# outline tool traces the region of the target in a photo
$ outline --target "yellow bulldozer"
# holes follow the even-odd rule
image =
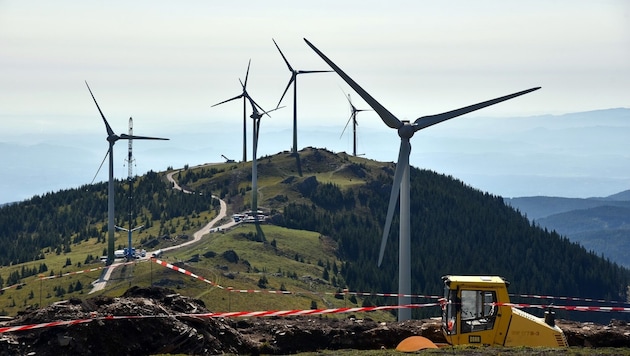
[[[444,294],[442,316],[442,330],[447,341],[452,345],[467,344],[513,346],[531,346],[568,347],[567,341],[562,330],[556,325],[553,312],[546,310],[544,318],[540,318],[508,305],[510,301],[507,289],[509,283],[499,276],[457,276],[449,275],[442,278],[444,282]]]
[[[563,331],[555,323],[553,311],[546,311],[543,319],[511,306],[507,288],[510,284],[505,279],[495,276],[466,276],[448,275],[441,278],[444,282],[444,296],[441,300],[442,309],[441,328],[447,342],[451,345],[470,344],[484,346],[498,346],[569,347]],[[424,348],[436,348],[439,347],[427,339],[419,336],[413,336],[402,341],[396,348],[400,351],[414,351]]]

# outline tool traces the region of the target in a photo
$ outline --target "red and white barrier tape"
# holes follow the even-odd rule
[[[320,309],[292,310],[248,311],[226,312],[195,314],[155,315],[108,316],[85,319],[69,320],[35,324],[0,327],[0,333],[15,332],[59,326],[66,326],[87,323],[96,320],[113,320],[178,317],[217,318],[257,317],[300,316],[330,314],[353,313],[400,309],[409,308],[421,308],[439,306],[441,303],[428,303],[424,304],[416,304],[384,306]],[[618,307],[571,306],[540,305],[516,303],[492,303],[496,306],[508,306],[518,308],[538,308],[545,309],[549,308],[573,311],[625,312],[630,312],[630,308]]]
[[[200,314],[194,315],[200,317],[224,318],[239,317],[255,317],[278,316],[294,316],[311,315],[332,314],[349,313],[368,312],[384,310],[389,310],[411,308],[420,308],[438,306],[440,303],[429,303],[425,304],[410,304],[406,305],[384,306],[360,307],[344,308],[322,309],[293,310],[277,311],[236,312],[228,312],[216,313]]]
[[[58,275],[46,276],[39,277],[39,279],[44,280],[57,278],[77,274],[87,273],[100,270],[101,270],[107,267],[102,267],[93,268],[85,270],[69,272],[62,274]]]
[[[160,265],[192,277],[221,289],[224,289],[230,292],[243,293],[256,293],[289,295],[290,294],[301,294],[295,292],[283,290],[266,290],[244,289],[235,289],[231,287],[224,287],[210,280],[186,270],[155,258],[151,258],[150,260]],[[325,292],[321,294],[337,296],[342,295],[364,296],[387,297],[397,297],[401,296],[415,298],[441,299],[441,296],[413,294],[384,293],[364,292],[354,292],[346,290],[340,292]],[[533,298],[547,300],[555,300],[578,301],[618,304],[630,304],[629,302],[612,301],[597,299],[561,296],[551,296],[531,294],[510,294],[511,297]],[[39,277],[40,280],[50,279],[91,272],[101,270],[108,267],[101,266],[94,268],[78,271],[68,272],[63,274],[43,277]],[[626,313],[630,308],[604,307],[597,307],[583,306],[573,310],[604,311],[621,311]],[[511,303],[514,307],[548,308],[544,305],[539,305]],[[4,291],[8,289],[15,288],[25,285],[25,283],[20,283],[2,288],[0,291]],[[133,264],[139,261],[130,261],[132,262],[121,263],[121,265]],[[556,309],[560,306],[552,306]]]
[[[157,259],[151,259],[156,263],[184,274],[188,275],[222,289],[224,289],[230,292],[241,293],[279,294],[281,295],[298,294],[302,294],[300,293],[283,290],[267,290],[245,289],[235,289],[231,287],[224,287],[203,277],[197,275],[191,272],[168,263]],[[412,294],[386,293],[360,292],[353,292],[345,290],[341,292],[325,292],[321,294],[338,296],[341,295],[369,296],[384,297],[399,297],[399,296],[415,298],[440,299],[444,297],[441,296]],[[558,297],[538,295],[528,295],[522,294],[518,297],[527,297],[545,299],[552,299],[575,301],[581,301],[607,303],[607,302],[615,304],[624,302],[609,301],[585,298],[569,297]],[[511,294],[510,296],[516,296]]]
[[[514,297],[531,298],[548,300],[561,300],[574,301],[595,302],[600,303],[623,304],[629,304],[628,302],[609,300],[598,299],[584,298],[575,297],[561,296],[560,297],[556,296],[536,295],[530,294],[509,294],[510,297]]]
[[[502,306],[509,306],[517,308],[530,308],[549,309],[547,308],[555,309],[571,311],[582,311],[605,312],[630,312],[630,307],[622,307],[600,306],[581,306],[543,305],[530,304],[516,303],[491,303],[491,305]]]
[[[443,296],[422,295],[418,294],[410,294],[388,293],[361,292],[343,291],[342,292],[328,293],[324,294],[337,295],[346,295],[365,296],[388,297],[401,297],[399,296],[405,297],[418,298],[435,299],[439,299]]]
[[[367,312],[408,308],[420,308],[438,306],[440,303],[430,303],[426,304],[416,304],[389,306],[356,307],[350,308],[318,309],[273,311],[254,311],[226,312],[195,314],[156,315],[115,316],[97,317],[87,319],[83,319],[62,321],[58,321],[36,324],[0,327],[0,334],[10,332],[15,332],[43,328],[72,325],[90,322],[94,320],[116,320],[131,319],[154,318],[186,317],[209,318],[225,318],[248,317],[292,316],[316,315]]]
[[[4,287],[1,289],[0,290],[1,291],[7,290],[13,288],[18,288],[27,284],[23,283],[19,283],[17,284],[12,285],[5,287]]]
[[[370,296],[385,297],[397,297],[401,296],[405,297],[418,298],[439,299],[443,297],[439,296],[422,295],[414,294],[409,294],[387,293],[358,292],[342,291],[344,292],[324,292],[320,294],[339,296],[340,295]],[[227,290],[231,292],[242,293],[256,293],[279,294],[300,294],[295,292],[280,290],[265,290],[243,289],[234,289],[231,287],[226,287],[226,291]]]
[[[46,323],[35,324],[15,326],[4,327],[0,327],[0,333],[12,332],[29,330],[41,328],[46,328],[50,327],[68,325],[72,325],[90,322],[96,319],[78,319],[80,320],[58,321]]]
[[[216,283],[203,277],[197,275],[185,269],[178,267],[166,262],[162,261],[158,259],[154,259],[152,258],[151,260],[158,264],[175,271],[179,272],[197,279],[212,285],[221,289],[224,289],[224,287],[219,285]]]
[[[235,289],[231,287],[224,287],[201,276],[199,276],[185,269],[173,265],[164,261],[154,258],[150,259],[156,263],[165,267],[190,276],[219,288],[232,292],[239,293],[250,293],[273,294],[300,294],[295,292],[282,290],[266,290],[244,289]],[[443,297],[439,296],[435,296],[411,294],[385,293],[356,292],[345,291],[341,292],[325,292],[322,294],[331,295],[346,295],[367,296],[390,297],[396,297],[400,296],[416,298],[420,298],[439,299]]]
[[[46,276],[40,277],[38,278],[43,280],[64,277],[71,275],[86,273],[92,272],[105,269],[111,266],[101,266],[89,269],[77,271],[69,272],[58,275]],[[131,261],[129,262],[119,263],[112,266],[116,266],[125,265],[135,264],[143,261]]]
[[[277,294],[299,294],[290,291],[286,291],[280,290],[281,291],[275,290],[262,290],[242,289],[234,289],[231,287],[226,287],[225,289],[230,292],[243,293],[256,293]]]

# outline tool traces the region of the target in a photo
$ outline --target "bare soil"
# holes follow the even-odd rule
[[[29,325],[64,320],[97,318],[93,321],[81,324],[33,329],[0,334],[0,355],[115,355],[190,354],[201,355],[224,354],[291,354],[324,350],[393,350],[400,341],[409,336],[416,335],[424,336],[437,343],[445,343],[439,328],[439,322],[434,320],[416,320],[404,322],[377,322],[369,319],[369,314],[351,315],[343,319],[320,317],[303,317],[228,319],[210,318],[181,315],[209,313],[202,301],[182,296],[171,290],[158,287],[145,288],[131,287],[121,298],[97,297],[85,300],[73,299],[40,309],[25,311],[12,320],[0,322],[0,327],[15,325]],[[613,321],[608,325],[557,320],[558,325],[564,330],[570,346],[593,350],[600,348],[616,348],[612,354],[630,354],[630,326],[625,322]],[[153,316],[148,318],[102,319],[109,316]],[[605,354],[591,351],[580,354]],[[475,352],[466,354],[496,354]],[[543,354],[557,354],[551,351]],[[512,354],[503,350],[503,354]]]

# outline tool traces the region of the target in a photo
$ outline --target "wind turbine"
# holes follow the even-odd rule
[[[297,70],[292,67],[282,52],[274,39],[272,39],[276,47],[280,53],[288,68],[291,73],[291,77],[286,88],[281,97],[277,106],[278,108],[288,90],[292,83],[293,85],[293,142],[292,153],[297,156],[297,88],[297,78],[299,74],[319,73],[330,72],[332,71],[328,70]]]
[[[357,146],[357,137],[356,128],[358,125],[356,118],[358,112],[367,111],[369,110],[364,109],[357,109],[353,104],[350,97],[350,94],[347,94],[347,99],[350,105],[351,109],[351,113],[350,117],[345,126],[340,136],[340,138],[342,137],[344,132],[351,120],[353,123],[353,156],[357,156],[356,150]]]
[[[306,39],[303,40],[326,62],[332,67],[347,84],[351,87],[373,108],[387,126],[398,131],[401,141],[398,157],[380,249],[378,264],[380,267],[390,229],[395,206],[400,195],[399,260],[399,305],[410,305],[411,283],[411,269],[410,264],[411,258],[410,247],[410,174],[409,157],[411,149],[410,139],[417,131],[464,114],[511,99],[530,92],[540,89],[540,87],[533,88],[479,103],[454,110],[434,115],[420,117],[412,123],[400,120],[378,102],[318,49]],[[398,320],[403,321],[411,318],[411,312],[409,308],[399,309]]]
[[[107,265],[110,265],[114,260],[114,233],[115,229],[114,218],[114,190],[113,167],[113,149],[115,142],[121,139],[132,140],[167,140],[169,139],[142,136],[128,135],[126,134],[116,135],[107,121],[94,96],[86,80],[86,85],[91,95],[104,122],[107,133],[107,140],[109,143],[108,153],[109,157],[109,169],[108,192],[108,250]]]
[[[210,107],[214,107],[237,99],[243,98],[243,162],[247,162],[247,148],[246,139],[247,141],[246,132],[247,123],[246,112],[246,106],[248,95],[246,88],[248,77],[249,70],[251,62],[251,58],[248,63],[245,80],[244,82],[245,83],[241,82],[242,89],[242,93],[236,96],[213,105]]]

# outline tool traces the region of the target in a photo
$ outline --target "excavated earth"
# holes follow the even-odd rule
[[[369,320],[369,314],[362,314],[361,318],[350,315],[342,320],[324,317],[244,318],[226,319],[182,315],[209,313],[202,301],[182,296],[171,290],[158,287],[144,288],[132,287],[120,298],[98,297],[84,300],[74,299],[54,304],[43,309],[25,311],[12,320],[0,322],[0,328],[15,325],[30,325],[63,320],[96,319],[86,323],[9,332],[0,334],[0,355],[115,355],[190,354],[198,355],[229,354],[291,354],[321,350],[367,350],[394,349],[400,340],[413,335],[422,335],[437,343],[445,343],[439,328],[439,322],[434,320],[420,320],[382,323]],[[570,345],[588,348],[616,347],[622,354],[628,354],[630,347],[630,326],[625,322],[613,321],[608,325],[581,323],[559,320],[558,324],[564,331]],[[151,316],[147,318],[103,319],[112,316]]]

